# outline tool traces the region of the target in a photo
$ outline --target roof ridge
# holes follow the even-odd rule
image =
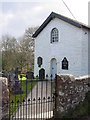
[[[87,27],[90,28],[90,26],[77,20],[75,20],[69,17],[65,16],[64,15],[53,12],[50,14],[55,14],[66,18],[78,23]]]
[[[79,28],[83,28],[81,27],[88,29],[90,29],[90,26],[89,26],[77,21],[78,20],[74,20],[70,18],[59,14],[54,12],[51,12],[51,13],[43,23],[36,31],[33,35],[32,37],[37,37],[38,35],[46,26],[53,18],[57,18],[62,20],[70,24]]]

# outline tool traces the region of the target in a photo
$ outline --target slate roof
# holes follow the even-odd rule
[[[66,22],[79,28],[83,28],[81,27],[88,29],[90,29],[90,26],[88,26],[75,20],[72,20],[72,19],[61,15],[56,13],[52,12],[48,17],[43,23],[36,31],[33,35],[32,37],[34,37],[34,38],[38,36],[38,35],[46,26],[52,19],[57,18],[62,20]]]

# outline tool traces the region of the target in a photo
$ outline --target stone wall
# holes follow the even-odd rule
[[[87,77],[75,78],[71,75],[57,75],[56,84],[56,94],[57,92],[56,97],[56,102],[55,109],[56,117],[60,116],[60,115],[62,116],[72,108],[75,108],[75,106],[85,99],[85,95],[88,91],[88,79],[90,79],[90,78]]]
[[[8,85],[7,78],[0,77],[0,83],[2,86],[2,92],[1,90],[2,94],[0,96],[0,103],[1,103],[3,104],[0,104],[1,112],[0,111],[0,116],[2,119],[3,120],[7,118],[8,118],[9,112],[9,107],[8,109],[9,105],[8,107],[9,103],[8,105],[9,101],[9,96]]]

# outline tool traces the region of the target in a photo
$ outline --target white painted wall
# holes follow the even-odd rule
[[[50,67],[51,60],[52,58],[56,58],[57,62],[57,73],[66,74],[73,74],[75,76],[79,76],[84,74],[85,76],[87,73],[87,54],[87,50],[88,40],[87,35],[84,34],[84,29],[78,28],[57,18],[56,18],[49,22],[49,23],[41,32],[36,38],[35,41],[35,57],[34,74],[35,76],[38,75],[39,71],[40,68],[38,68],[37,61],[37,59],[39,56],[43,58],[43,63],[41,67],[45,69],[45,73],[50,75],[51,73],[51,65]],[[55,43],[50,43],[50,35],[52,29],[56,27],[59,31],[59,42]],[[62,70],[62,66],[61,61],[62,61],[65,56],[69,62],[69,69],[67,70]],[[84,60],[84,61],[82,60],[83,58]],[[84,64],[83,66],[81,65]]]
[[[82,49],[81,47],[82,51],[81,53],[82,57],[81,60],[82,66],[81,71],[83,76],[84,75],[88,75],[88,30],[83,28],[82,29]]]
[[[90,76],[90,30],[88,33],[88,73]]]

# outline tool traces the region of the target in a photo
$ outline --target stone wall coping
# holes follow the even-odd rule
[[[8,85],[8,79],[5,77],[0,77],[0,81],[6,83],[4,84]]]
[[[0,77],[0,80],[7,80],[7,78],[5,77]]]
[[[81,80],[90,78],[90,75],[81,76],[77,77],[75,77],[71,74],[57,74],[58,76],[62,78],[62,81],[64,77],[65,78],[66,77],[70,79],[70,81],[74,81],[73,82],[77,80]]]
[[[90,75],[87,75],[83,76],[75,77],[75,79],[85,79],[90,78]]]
[[[71,81],[75,81],[75,79],[73,75],[71,74],[56,74],[62,78],[66,77],[70,79]]]

